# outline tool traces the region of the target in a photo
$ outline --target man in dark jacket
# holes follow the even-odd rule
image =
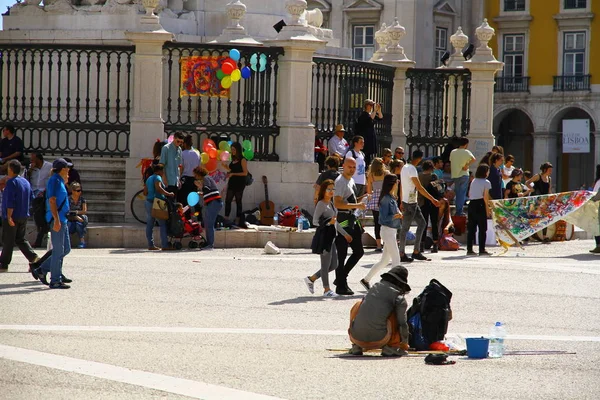
[[[367,99],[364,104],[364,108],[362,113],[359,117],[356,124],[354,134],[362,136],[365,141],[363,152],[365,153],[365,161],[367,166],[370,165],[371,160],[377,155],[377,141],[374,123],[374,121],[378,121],[383,119],[383,116],[380,104],[376,104],[373,100]]]
[[[372,286],[363,300],[355,304],[351,312],[351,319],[349,331],[350,340],[353,344],[350,354],[361,355],[363,350],[376,349],[382,348],[382,356],[402,356],[407,354],[409,338],[409,333],[407,319],[407,312],[408,306],[405,296],[411,289],[407,282],[408,270],[402,266],[397,266],[381,276],[382,280]]]

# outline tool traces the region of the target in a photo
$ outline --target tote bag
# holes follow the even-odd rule
[[[153,204],[153,206],[151,212],[151,216],[156,219],[163,220],[168,220],[169,216],[167,201],[156,198],[155,197]]]

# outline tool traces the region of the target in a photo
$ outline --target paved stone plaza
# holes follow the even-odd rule
[[[448,334],[465,336],[486,334],[496,319],[507,323],[509,350],[533,351],[562,350],[577,354],[505,356],[501,359],[475,361],[456,356],[457,365],[440,367],[424,365],[423,357],[413,356],[400,359],[384,359],[380,357],[341,358],[325,349],[348,347],[346,332],[350,307],[363,294],[358,282],[380,255],[369,251],[350,276],[350,285],[358,294],[351,298],[327,299],[309,294],[301,278],[318,270],[318,257],[303,249],[285,250],[281,256],[267,256],[257,249],[239,249],[158,253],[129,250],[74,250],[65,262],[64,273],[74,281],[70,290],[50,290],[30,278],[24,258],[17,253],[8,273],[0,274],[0,399],[149,399],[158,398],[239,399],[514,399],[597,399],[600,388],[600,293],[600,259],[588,253],[593,240],[528,245],[525,252],[512,250],[505,256],[486,258],[464,258],[464,252],[440,252],[431,263],[413,263],[409,268],[413,299],[432,277],[438,279],[452,290],[454,317]]]

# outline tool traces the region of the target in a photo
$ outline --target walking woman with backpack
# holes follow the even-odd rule
[[[338,268],[338,260],[336,247],[334,243],[335,239],[338,234],[343,235],[349,244],[353,238],[343,229],[337,220],[337,210],[334,206],[333,201],[335,190],[335,182],[329,179],[320,184],[318,199],[313,217],[313,224],[318,227],[311,246],[313,253],[320,254],[321,269],[311,276],[303,279],[310,293],[314,295],[314,282],[321,277],[323,283],[324,297],[338,297],[339,295],[330,289],[328,273]]]
[[[379,222],[381,225],[381,233],[384,243],[383,252],[380,261],[373,265],[368,274],[360,282],[366,290],[370,289],[370,280],[383,268],[391,261],[393,267],[399,266],[401,261],[396,235],[397,231],[401,228],[401,220],[403,217],[399,209],[397,197],[398,187],[398,180],[395,175],[389,174],[384,177],[381,193],[379,200]]]
[[[381,227],[379,223],[379,201],[384,178],[386,175],[386,171],[384,167],[384,161],[380,158],[375,158],[370,167],[367,176],[367,194],[371,195],[367,205],[367,210],[371,210],[375,226],[376,252],[382,252]]]

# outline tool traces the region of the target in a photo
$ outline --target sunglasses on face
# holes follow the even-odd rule
[[[335,192],[335,189],[331,188],[327,188],[326,191],[329,192]]]
[[[403,152],[398,151],[394,153],[397,154],[403,155],[405,153]]]
[[[80,189],[76,189],[78,190],[72,190],[75,192],[79,192],[83,191]]]

